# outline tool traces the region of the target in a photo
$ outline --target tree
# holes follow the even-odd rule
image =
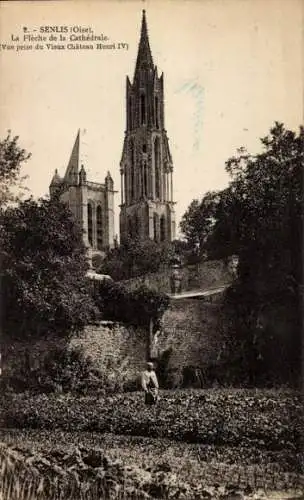
[[[114,280],[123,280],[159,271],[164,266],[168,265],[174,254],[174,245],[165,243],[158,243],[152,240],[141,240],[138,238],[129,238],[118,248],[111,250],[106,257],[101,266],[100,271],[105,274],[109,274]]]
[[[0,224],[2,246],[3,264],[1,271],[3,310],[2,325],[7,335],[33,335],[40,336],[53,332],[65,335],[82,328],[89,320],[94,312],[93,302],[89,295],[85,277],[88,266],[81,231],[76,224],[71,213],[65,205],[56,200],[41,199],[37,202],[31,199],[19,203],[18,207],[8,208],[1,213]]]
[[[201,201],[197,200],[193,200],[181,220],[180,227],[187,241],[189,247],[193,253],[201,257],[203,254],[208,237],[212,231],[215,221],[215,215],[218,203],[219,203],[219,192],[207,192]]]
[[[298,133],[288,130],[281,124],[276,122],[270,131],[269,135],[261,139],[262,151],[257,154],[251,154],[241,147],[235,156],[226,161],[226,169],[230,176],[229,186],[217,194],[216,201],[212,206],[212,222],[203,245],[209,258],[223,259],[235,254],[239,256],[238,276],[236,281],[228,292],[225,304],[229,316],[230,330],[234,337],[228,356],[232,359],[238,358],[236,362],[249,377],[250,383],[255,383],[258,377],[266,376],[275,365],[275,377],[287,380],[299,370],[300,352],[302,289],[302,268],[303,214],[304,130],[301,126]],[[192,225],[202,232],[205,224],[200,205],[194,203],[190,219],[196,223]],[[281,329],[282,321],[285,326]]]
[[[209,252],[215,254],[217,249],[223,252],[238,253],[240,261],[239,268],[242,280],[257,281],[269,292],[277,293],[281,290],[289,290],[296,293],[302,277],[301,261],[303,184],[304,128],[300,129],[299,135],[285,129],[282,124],[277,123],[270,131],[270,135],[262,139],[263,151],[256,155],[250,155],[243,148],[239,150],[238,155],[227,161],[226,168],[231,177],[229,188],[222,192],[220,203],[217,208],[216,223],[209,241]]]
[[[150,289],[146,286],[142,285],[133,290],[129,290],[125,285],[111,281],[104,281],[99,284],[95,299],[98,306],[104,319],[122,322],[128,324],[138,327],[148,328],[152,319],[155,330],[159,327],[158,323],[169,304],[169,297],[165,294]]]
[[[23,182],[26,177],[21,177],[20,172],[22,165],[32,156],[18,145],[19,136],[12,137],[9,131],[5,139],[0,141],[0,207],[5,205],[11,201],[16,201],[18,198],[17,193],[13,194],[13,189],[24,189]]]
[[[252,383],[270,374],[274,379],[285,382],[291,379],[295,380],[299,371],[300,360],[302,292],[302,243],[303,215],[304,129],[301,127],[298,134],[284,128],[282,124],[276,123],[268,136],[261,139],[263,151],[256,155],[250,155],[243,149],[239,150],[238,155],[227,162],[227,170],[231,176],[231,183],[223,198],[225,210],[217,214],[217,222],[212,236],[209,241],[211,253],[216,249],[231,250],[239,255],[238,281],[230,291],[226,301],[230,306],[235,331],[243,347],[243,363],[250,369],[249,378]]]

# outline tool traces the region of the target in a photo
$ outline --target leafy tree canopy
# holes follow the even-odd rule
[[[192,247],[198,247],[201,253],[205,250],[209,258],[225,258],[236,253],[241,261],[239,267],[244,279],[246,273],[249,280],[256,279],[257,270],[262,281],[271,279],[274,289],[295,287],[301,280],[301,245],[303,182],[304,128],[300,128],[299,133],[287,130],[279,123],[275,123],[268,136],[261,139],[262,151],[257,155],[250,154],[243,148],[238,149],[237,155],[226,161],[226,169],[231,179],[228,187],[216,193],[207,193],[201,201],[194,200],[182,218],[181,229]]]
[[[198,245],[201,253],[206,251],[208,258],[226,258],[234,254],[239,256],[238,277],[226,298],[226,304],[231,314],[230,322],[231,329],[243,350],[243,353],[234,346],[230,354],[236,353],[243,359],[244,365],[238,360],[238,366],[243,366],[244,371],[252,367],[250,376],[251,382],[255,380],[257,366],[262,366],[261,360],[265,361],[263,368],[257,371],[265,373],[273,361],[284,370],[296,371],[299,364],[302,292],[302,283],[303,201],[304,147],[304,128],[300,128],[298,133],[286,129],[283,124],[276,122],[267,136],[261,139],[261,151],[257,154],[251,154],[241,147],[235,156],[226,161],[226,169],[230,176],[230,181],[227,188],[215,194],[208,193],[201,202],[193,201],[182,220],[181,228],[191,245]],[[277,310],[277,316],[288,320],[288,332],[283,339],[278,340],[276,324],[273,315]],[[272,318],[270,323],[270,309],[272,309]]]
[[[138,327],[148,328],[151,320],[153,321],[154,328],[158,329],[158,323],[169,304],[169,297],[165,294],[152,290],[143,285],[134,290],[129,290],[124,286],[118,283],[105,281],[100,283],[95,299],[104,319],[122,322],[128,324]]]
[[[220,195],[218,192],[208,192],[200,201],[196,199],[192,201],[182,218],[180,225],[182,231],[190,248],[194,254],[200,255],[204,252],[204,247],[208,237],[212,231],[215,223],[215,214]]]
[[[3,206],[9,202],[14,201],[18,198],[16,191],[21,189],[25,189],[22,184],[26,177],[20,177],[20,171],[23,164],[32,156],[18,145],[19,136],[12,137],[10,132],[8,132],[7,137],[0,141],[0,207]]]
[[[80,229],[75,223],[72,215],[65,205],[55,200],[41,199],[37,202],[29,198],[16,207],[8,208],[1,213],[0,226],[2,245],[2,267],[1,271],[3,306],[3,314],[2,323],[5,330],[9,335],[40,335],[54,331],[63,335],[81,328],[87,323],[94,311],[93,303],[87,291],[85,276],[88,266]]]
[[[175,253],[175,249],[174,244],[158,243],[151,240],[141,240],[137,238],[130,238],[117,248],[110,251],[101,266],[100,271],[105,274],[109,274],[114,280],[123,280],[159,271],[163,267],[168,266]]]
[[[221,193],[215,216],[216,222],[206,246],[211,256],[215,257],[235,253],[240,257],[240,270],[243,280],[264,282],[268,291],[278,292],[283,289],[296,290],[302,278],[301,267],[302,217],[304,157],[304,129],[301,128],[298,135],[294,131],[286,130],[282,124],[277,123],[270,131],[270,135],[261,139],[263,151],[256,155],[251,155],[243,149],[239,150],[238,155],[228,160],[225,166],[231,177],[230,186]]]

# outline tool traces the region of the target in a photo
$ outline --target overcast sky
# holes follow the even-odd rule
[[[120,190],[119,168],[125,127],[125,75],[133,76],[141,25],[142,9],[146,9],[151,50],[155,62],[165,79],[165,121],[174,164],[174,193],[178,221],[193,198],[200,198],[206,191],[223,188],[228,182],[224,161],[234,154],[238,147],[244,146],[254,153],[259,147],[259,137],[266,135],[275,120],[284,122],[287,127],[296,129],[303,121],[303,2],[299,0],[243,0],[99,1],[87,2],[75,1],[0,2],[0,30],[1,44],[9,41],[12,33],[22,35],[23,25],[31,31],[42,26],[91,26],[96,35],[103,34],[109,37],[111,42],[128,44],[128,50],[82,50],[0,51],[0,136],[4,136],[8,129],[20,137],[20,144],[33,154],[24,171],[29,176],[28,185],[34,196],[46,195],[55,168],[64,173],[78,129],[84,129],[82,156],[90,181],[103,181],[108,169],[112,174],[116,189]],[[116,196],[116,229],[118,234],[119,192]]]

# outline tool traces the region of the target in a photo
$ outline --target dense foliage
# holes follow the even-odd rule
[[[31,156],[22,148],[18,145],[19,136],[12,137],[10,131],[4,140],[0,140],[0,207],[5,205],[11,201],[15,201],[18,197],[18,193],[16,190],[24,189],[23,184],[25,177],[21,177],[20,172],[23,165]]]
[[[101,312],[103,319],[108,319],[114,321],[118,321],[138,327],[149,328],[150,322],[152,321],[155,329],[158,323],[169,304],[169,297],[165,294],[153,290],[143,285],[131,291],[119,283],[104,281],[95,290],[95,300]]]
[[[54,332],[64,335],[82,328],[94,313],[94,305],[88,293],[85,277],[88,267],[81,232],[67,207],[56,200],[41,199],[37,202],[29,199],[1,212],[0,225],[2,248],[2,267],[1,271],[2,293],[2,323],[4,330],[9,336],[20,335],[34,335],[41,336],[48,332]]]
[[[255,446],[262,449],[275,450],[290,449],[295,456],[300,452],[301,420],[301,396],[289,392],[270,390],[266,391],[224,390],[202,391],[204,390],[170,391],[161,391],[160,401],[153,409],[145,407],[142,393],[119,394],[106,397],[84,398],[49,396],[42,395],[30,397],[26,394],[14,395],[3,401],[3,426],[17,428],[61,429],[68,431],[95,431],[160,438],[168,438],[173,440],[206,444],[237,446]]]
[[[90,434],[86,440],[82,434],[60,433],[60,443],[56,435],[41,433],[31,433],[29,443],[25,432],[23,436],[18,433],[18,445],[14,440],[9,446],[4,443],[0,444],[1,485],[0,492],[2,500],[30,498],[41,499],[53,498],[61,499],[126,499],[139,500],[156,498],[185,500],[189,499],[232,500],[257,500],[266,498],[261,486],[267,490],[269,499],[269,490],[279,490],[281,499],[292,499],[301,498],[297,474],[281,470],[280,464],[269,461],[257,464],[252,461],[252,465],[246,466],[240,464],[240,457],[236,455],[237,463],[231,464],[224,463],[223,455],[232,448],[191,450],[187,445],[162,445],[159,440],[134,438],[121,440],[109,435]],[[127,457],[120,456],[124,451],[124,443],[129,451]],[[192,455],[191,459],[184,457],[187,452]],[[118,444],[118,449],[113,452],[113,447]],[[206,460],[213,455],[213,460]]]
[[[182,228],[190,244],[196,245],[201,253],[206,252],[209,258],[226,258],[233,254],[239,257],[238,278],[226,298],[226,324],[228,319],[228,330],[234,334],[227,353],[230,362],[240,365],[239,379],[249,377],[252,384],[256,383],[261,374],[274,382],[295,382],[300,370],[300,346],[302,290],[302,257],[301,253],[303,218],[304,129],[300,128],[299,134],[285,129],[282,124],[276,123],[268,136],[261,139],[262,151],[252,156],[241,147],[236,156],[226,161],[226,168],[231,178],[229,186],[221,192],[207,194],[200,203],[196,201],[191,204],[182,221]]]
[[[140,388],[135,375],[130,376],[124,359],[119,360],[116,365],[109,358],[101,365],[87,353],[80,346],[73,346],[67,342],[63,342],[56,347],[47,351],[47,341],[44,346],[45,350],[44,355],[36,355],[34,363],[28,352],[32,346],[28,342],[28,350],[23,358],[20,355],[16,369],[4,369],[0,381],[0,391],[8,393],[16,393],[29,392],[33,394],[47,394],[51,393],[64,394],[68,393],[81,396],[86,395],[103,395],[132,390]],[[12,351],[17,351],[14,345]]]
[[[180,223],[180,227],[186,239],[189,248],[194,256],[203,258],[205,251],[205,247],[209,237],[213,229],[215,221],[215,217],[218,201],[219,203],[219,193],[215,192],[208,192],[200,201],[196,199],[192,201],[186,212],[184,214]]]
[[[117,248],[110,250],[103,262],[100,268],[100,272],[108,274],[115,280],[124,280],[135,277],[144,275],[148,273],[156,272],[168,266],[175,254],[175,243],[158,243],[150,239],[143,241],[137,238],[128,239]]]
[[[31,494],[36,498],[162,498],[231,500],[260,499],[259,490],[277,490],[281,493],[280,498],[297,498],[300,489],[301,459],[300,435],[301,429],[301,396],[289,391],[258,390],[217,390],[213,391],[161,391],[161,400],[156,407],[148,408],[144,405],[142,393],[117,395],[105,398],[78,398],[66,396],[48,396],[30,397],[25,394],[1,399],[3,411],[1,425],[11,427],[0,432],[0,475],[3,498],[22,497]],[[284,490],[293,490],[293,494],[286,495]]]

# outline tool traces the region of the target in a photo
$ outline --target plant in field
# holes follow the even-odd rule
[[[223,391],[219,390],[203,391],[190,391],[162,392],[160,401],[152,412],[142,404],[142,398],[139,393],[119,394],[94,399],[89,397],[79,398],[55,395],[31,397],[24,395],[12,396],[10,402],[3,401],[4,415],[5,419],[4,426],[27,428],[51,429],[55,428],[73,431],[88,431],[113,432],[118,434],[170,439],[208,445],[252,446],[265,450],[289,450],[297,456],[300,449],[301,423],[301,404],[300,397],[294,394],[268,391],[258,393],[247,391]]]
[[[208,463],[207,470],[211,469],[215,479],[213,484],[208,473],[202,478],[201,473],[196,477],[191,474],[182,479],[178,474],[174,472],[174,468],[160,460],[149,464],[135,464],[129,457],[126,464],[120,459],[112,459],[100,448],[94,448],[82,445],[74,446],[49,446],[40,444],[39,449],[28,446],[10,446],[0,443],[0,494],[3,500],[14,498],[21,500],[32,498],[42,500],[51,498],[62,499],[88,499],[96,500],[100,498],[112,500],[125,499],[133,500],[158,498],[167,499],[205,499],[221,500],[253,498],[257,500],[265,497],[256,493],[247,497],[245,492],[254,492],[260,479],[262,471],[258,466],[251,470],[248,479],[252,486],[237,478],[232,479],[237,470],[242,474],[243,468],[231,468],[232,477],[229,485],[223,464]],[[299,498],[294,492],[293,498]]]

